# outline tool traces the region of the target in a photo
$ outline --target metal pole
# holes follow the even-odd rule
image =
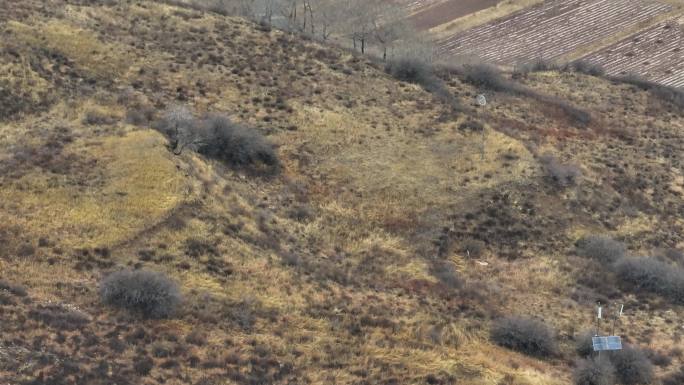
[[[596,328],[596,334],[594,335],[599,336],[600,334],[600,322],[602,314],[602,309],[600,301],[598,301],[597,304],[598,306],[596,322],[597,323]]]

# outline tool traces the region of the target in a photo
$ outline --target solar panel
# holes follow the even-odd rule
[[[596,336],[592,338],[593,347],[594,351],[622,350],[621,338],[618,336],[608,336],[602,337]]]

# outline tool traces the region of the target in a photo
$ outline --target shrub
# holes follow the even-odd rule
[[[385,68],[386,72],[398,80],[421,85],[423,86],[428,85],[436,81],[432,68],[428,62],[415,58],[407,58],[405,57],[392,60],[388,62]]]
[[[110,115],[103,111],[96,109],[87,111],[82,122],[87,125],[109,125],[115,123],[116,118]]]
[[[650,361],[656,366],[664,368],[670,366],[672,363],[672,359],[669,355],[664,352],[660,351],[656,351],[651,349],[645,349],[644,353],[645,353]]]
[[[204,133],[200,131],[198,123],[191,111],[187,108],[183,106],[177,105],[169,108],[165,111],[161,119],[155,123],[153,127],[168,137],[171,142],[171,147],[177,155],[182,153],[183,150],[187,148],[195,151],[201,143],[208,139]]]
[[[590,331],[586,331],[578,336],[575,342],[575,349],[577,353],[580,357],[586,358],[591,356],[594,351],[593,346],[592,338],[595,334]]]
[[[541,157],[540,161],[544,166],[550,178],[560,187],[568,187],[576,184],[581,176],[581,171],[577,165],[562,163],[555,157],[549,154],[546,154]]]
[[[673,266],[667,263],[654,258],[642,257],[633,257],[629,258],[623,258],[616,263],[615,267],[615,271],[618,277],[624,283],[630,285],[633,290],[646,290],[669,298],[675,302],[684,303],[684,269]]]
[[[279,168],[279,160],[272,145],[265,138],[255,131],[233,123],[227,117],[219,116],[211,116],[203,122],[205,132],[211,139],[202,144],[198,150],[201,154],[221,160],[233,166],[253,166],[267,170],[274,171]]]
[[[472,258],[477,258],[481,257],[484,250],[485,250],[486,246],[484,242],[480,240],[471,238],[466,238],[461,244],[461,251],[465,254]]]
[[[66,306],[58,304],[48,304],[46,305],[40,305],[36,308],[29,311],[29,318],[39,321],[54,328],[64,330],[72,330],[80,328],[87,324],[89,320],[88,316],[76,309],[70,308]]]
[[[610,360],[614,367],[617,378],[620,383],[624,385],[633,385],[650,384],[653,380],[654,374],[652,364],[641,350],[628,346],[626,346],[621,350],[614,351],[609,354]]]
[[[613,80],[629,84],[651,92],[655,96],[663,100],[672,104],[677,107],[684,108],[684,89],[666,86],[647,80],[633,74],[624,76],[611,78]]]
[[[601,359],[595,358],[581,360],[573,372],[573,380],[575,385],[615,385],[615,369],[608,359]]]
[[[679,385],[684,384],[684,365],[682,365],[679,370],[679,371],[672,373],[664,378],[663,377],[662,384],[665,385]]]
[[[479,121],[475,120],[468,119],[460,124],[458,128],[459,130],[463,131],[482,132],[484,129],[484,124]]]
[[[427,91],[433,93],[440,101],[449,106],[454,111],[461,110],[458,101],[451,93],[444,83],[435,73],[431,64],[419,58],[401,57],[388,62],[385,68],[386,72],[398,80],[420,85]]]
[[[624,257],[626,253],[626,248],[624,244],[607,236],[598,236],[592,235],[581,239],[577,242],[576,251],[578,255],[594,259],[604,264],[615,262],[615,261]]]
[[[279,170],[279,160],[272,144],[256,131],[234,123],[229,118],[219,115],[212,115],[202,120],[196,119],[190,110],[182,106],[175,106],[166,111],[162,119],[155,123],[154,128],[166,135],[171,140],[171,147],[178,156],[185,149],[196,151],[206,156],[220,160],[232,166],[251,168],[258,171],[273,172]]]
[[[195,258],[199,258],[203,256],[219,256],[220,252],[216,246],[208,241],[203,240],[198,238],[189,238],[185,240],[184,250],[185,248],[185,254],[191,257]]]
[[[147,125],[154,120],[156,112],[152,107],[146,106],[141,106],[129,109],[128,109],[126,113],[126,122],[133,125],[139,126],[143,126]]]
[[[137,312],[148,318],[165,318],[171,316],[178,308],[182,300],[179,288],[176,283],[160,272],[141,270],[130,271],[126,270],[110,274],[101,282],[100,295],[104,303]]]
[[[21,286],[14,284],[12,284],[6,281],[0,279],[0,291],[6,291],[15,296],[22,297],[24,297],[28,295],[28,294],[25,288]]]
[[[530,62],[526,62],[516,65],[514,72],[514,76],[518,76],[527,74],[535,72],[556,71],[560,68],[555,62],[540,58]]]
[[[443,284],[452,289],[456,289],[462,287],[462,280],[458,272],[453,264],[445,262],[437,263],[432,267],[432,274],[442,282]]]
[[[530,355],[539,357],[554,354],[556,351],[556,345],[554,333],[547,325],[540,321],[533,319],[517,317],[508,317],[497,320],[491,330],[491,338],[498,345]]]
[[[503,92],[515,91],[515,92],[519,91],[515,85],[504,78],[496,67],[486,64],[477,64],[475,65],[466,65],[463,70],[463,80],[475,86]]]
[[[545,102],[558,108],[564,112],[572,121],[582,126],[586,126],[591,122],[592,118],[591,114],[587,111],[572,105],[566,101],[555,97],[543,96],[540,100]]]
[[[570,69],[576,72],[598,77],[605,75],[605,70],[600,64],[588,62],[588,61],[579,60],[574,62],[569,65]]]
[[[136,373],[142,376],[147,376],[151,371],[154,367],[154,362],[152,358],[146,355],[136,357],[134,364],[134,369]]]

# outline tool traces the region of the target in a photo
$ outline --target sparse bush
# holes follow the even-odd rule
[[[146,355],[135,358],[134,367],[135,372],[141,376],[145,376],[149,374],[154,367],[154,362],[152,358]]]
[[[29,318],[39,321],[54,328],[62,330],[72,330],[80,328],[89,322],[88,316],[79,310],[59,304],[48,304],[46,305],[40,305],[29,312]]]
[[[201,239],[195,238],[188,238],[185,242],[184,248],[185,250],[185,254],[191,257],[195,258],[199,258],[203,256],[219,256],[220,253],[216,246],[210,242]]]
[[[436,80],[432,68],[429,63],[419,59],[403,57],[389,61],[385,68],[386,72],[395,78],[399,80],[424,86],[431,84]]]
[[[443,284],[452,289],[456,289],[460,288],[463,284],[462,280],[458,272],[453,264],[445,262],[441,262],[434,265],[432,269],[432,274],[442,282]]]
[[[200,146],[198,151],[203,154],[223,161],[233,166],[254,167],[260,168],[264,171],[276,171],[279,167],[279,160],[272,144],[257,132],[231,122],[227,117],[219,116],[213,116],[203,121],[204,130],[211,139]]]
[[[629,75],[618,77],[611,77],[612,80],[633,85],[640,88],[651,92],[655,96],[680,108],[684,108],[684,90],[659,84],[642,78],[636,75]]]
[[[126,113],[126,122],[130,124],[138,126],[142,126],[147,125],[155,119],[156,112],[152,107],[146,106],[141,106],[129,109],[128,109]]]
[[[609,353],[610,360],[614,367],[618,382],[624,385],[644,385],[649,384],[653,381],[654,375],[653,366],[646,356],[641,350],[626,345],[622,350],[613,351]]]
[[[85,116],[82,122],[87,125],[109,125],[115,123],[116,119],[115,117],[110,115],[103,111],[97,109],[93,109],[86,112]]]
[[[679,385],[684,384],[684,365],[682,365],[679,370],[679,371],[672,373],[664,378],[663,377],[662,384],[665,385]]]
[[[670,366],[672,362],[672,358],[667,354],[661,351],[657,351],[652,349],[645,349],[644,352],[652,363],[656,366],[664,368]]]
[[[572,105],[566,101],[555,97],[544,96],[537,99],[556,107],[563,111],[573,122],[581,126],[586,126],[591,122],[592,118],[591,114],[587,111]]]
[[[683,253],[680,249],[671,248],[664,251],[663,256],[673,261],[681,264],[684,263],[684,251]]]
[[[539,159],[544,166],[550,178],[560,187],[568,187],[576,184],[581,176],[581,169],[576,165],[572,164],[562,163],[555,157],[549,154],[545,154]]]
[[[529,62],[524,62],[515,66],[514,73],[514,77],[517,77],[531,73],[537,72],[554,71],[559,70],[559,65],[552,61],[540,58]]]
[[[300,222],[304,222],[314,217],[315,213],[313,208],[307,204],[299,204],[288,210],[288,217],[292,219]]]
[[[473,120],[469,119],[461,123],[458,128],[459,130],[463,131],[482,132],[484,129],[484,125],[481,121]]]
[[[573,372],[573,380],[575,385],[615,385],[615,369],[608,359],[601,359],[595,358],[581,360]]]
[[[452,108],[453,111],[461,110],[457,100],[448,89],[442,80],[435,74],[433,66],[429,63],[419,58],[403,56],[388,62],[385,68],[386,72],[395,78],[399,80],[420,85],[427,91],[432,93],[441,101]]]
[[[654,258],[642,257],[630,257],[628,258],[623,258],[616,263],[615,267],[615,271],[618,277],[625,284],[630,285],[632,290],[646,290],[666,297],[677,303],[684,303],[684,269],[669,264]]]
[[[301,265],[302,263],[302,259],[298,254],[291,252],[284,252],[282,253],[281,254],[281,261],[283,265],[287,266],[296,267]]]
[[[607,264],[612,263],[624,257],[626,253],[626,248],[624,244],[607,236],[600,236],[592,235],[583,238],[578,241],[576,247],[577,254],[581,256],[594,259],[603,264]]]
[[[229,118],[219,115],[213,115],[201,120],[196,119],[190,110],[182,106],[175,106],[166,111],[162,119],[154,124],[154,128],[165,134],[171,140],[171,147],[175,154],[179,155],[186,149],[194,150],[206,156],[214,158],[233,166],[249,168],[253,170],[268,173],[276,172],[279,168],[279,160],[272,144],[256,131],[234,123]]]
[[[466,65],[463,69],[463,80],[475,86],[490,89],[494,91],[508,92],[513,91],[519,91],[512,82],[506,80],[497,68],[488,64],[478,64],[474,65]]]
[[[577,336],[575,343],[575,349],[577,353],[580,357],[586,358],[591,356],[593,352],[593,343],[592,338],[594,334],[590,331],[587,331]]]
[[[469,238],[464,240],[461,244],[461,251],[465,254],[472,258],[477,258],[481,257],[483,252],[485,249],[485,243],[477,239]]]
[[[205,333],[198,331],[193,331],[185,337],[185,341],[190,344],[198,346],[204,346],[207,342],[207,336]]]
[[[574,62],[569,65],[570,69],[576,72],[597,77],[605,75],[605,70],[600,64],[588,62],[588,61],[579,60]]]
[[[161,119],[154,124],[154,128],[166,135],[171,140],[171,147],[177,155],[182,153],[183,150],[187,148],[195,151],[203,142],[209,139],[204,132],[200,131],[199,124],[190,110],[183,106],[177,105],[169,108],[165,111]]]
[[[0,280],[0,291],[6,291],[15,296],[22,297],[24,297],[28,295],[26,289],[20,285],[12,284],[6,281],[2,280]]]
[[[556,353],[556,345],[554,333],[547,325],[540,321],[533,319],[517,317],[508,317],[497,320],[491,330],[491,338],[498,345],[530,355],[540,357],[550,355]]]
[[[140,312],[143,316],[151,318],[166,318],[175,313],[182,300],[180,290],[176,283],[160,272],[141,270],[130,271],[126,270],[110,274],[102,282],[100,288],[100,295],[103,302],[107,304],[133,311]]]

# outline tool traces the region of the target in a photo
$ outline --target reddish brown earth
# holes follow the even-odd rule
[[[418,12],[411,17],[411,20],[419,30],[426,30],[478,11],[497,5],[500,0],[448,0],[429,6],[422,7]]]

